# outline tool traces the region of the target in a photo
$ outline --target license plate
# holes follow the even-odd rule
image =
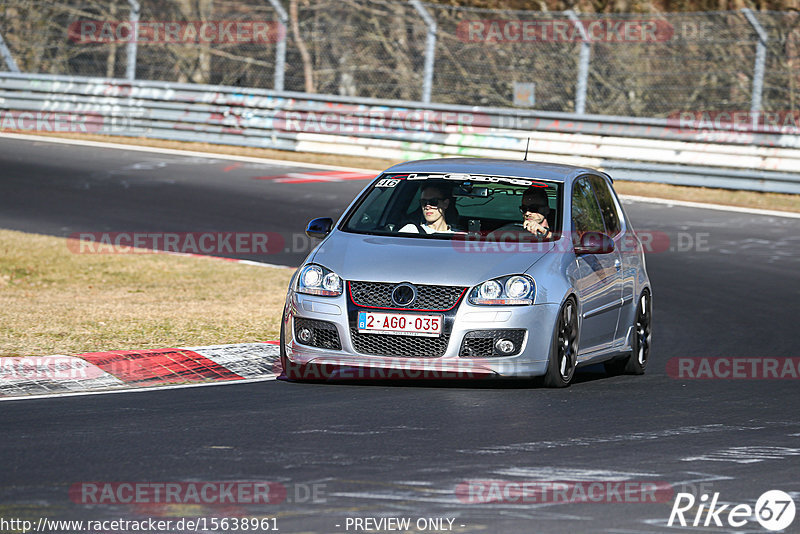
[[[363,333],[388,334],[412,336],[437,337],[441,335],[443,319],[441,314],[429,315],[365,312],[361,311],[358,315],[358,331]]]

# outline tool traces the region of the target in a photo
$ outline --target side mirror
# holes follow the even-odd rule
[[[329,234],[333,226],[333,219],[326,217],[322,218],[316,218],[310,221],[307,226],[305,232],[309,237],[314,238],[321,239]]]
[[[584,254],[608,254],[614,252],[615,248],[614,242],[609,236],[604,233],[598,232],[586,232],[581,236],[579,244],[574,247],[575,253],[579,255]]]

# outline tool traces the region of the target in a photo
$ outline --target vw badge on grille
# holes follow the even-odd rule
[[[415,300],[417,296],[417,289],[412,285],[407,283],[403,283],[396,286],[392,293],[392,302],[399,307],[406,307],[412,304]]]

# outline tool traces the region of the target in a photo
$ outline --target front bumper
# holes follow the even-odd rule
[[[464,379],[498,377],[537,377],[545,374],[558,310],[558,304],[540,304],[528,306],[475,306],[463,299],[457,307],[453,320],[448,325],[449,340],[443,354],[435,358],[424,354],[417,357],[387,354],[381,355],[359,353],[355,348],[352,337],[352,303],[349,312],[346,297],[322,297],[300,294],[289,290],[284,318],[284,345],[287,358],[287,366],[296,371],[310,365],[315,369],[309,378],[374,379],[386,378],[431,379]],[[468,332],[492,330],[521,330],[525,333],[519,353],[513,356],[463,356],[462,345]],[[339,344],[329,344],[324,348],[298,342],[294,327],[296,318],[312,321],[322,321],[335,328]]]

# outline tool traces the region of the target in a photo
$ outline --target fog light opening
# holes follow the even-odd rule
[[[310,342],[312,337],[312,333],[310,329],[306,327],[303,327],[298,330],[297,335],[298,338],[301,342],[306,344]]]
[[[495,348],[497,352],[504,355],[508,355],[513,353],[516,348],[514,344],[511,340],[507,339],[498,339],[495,344]]]

